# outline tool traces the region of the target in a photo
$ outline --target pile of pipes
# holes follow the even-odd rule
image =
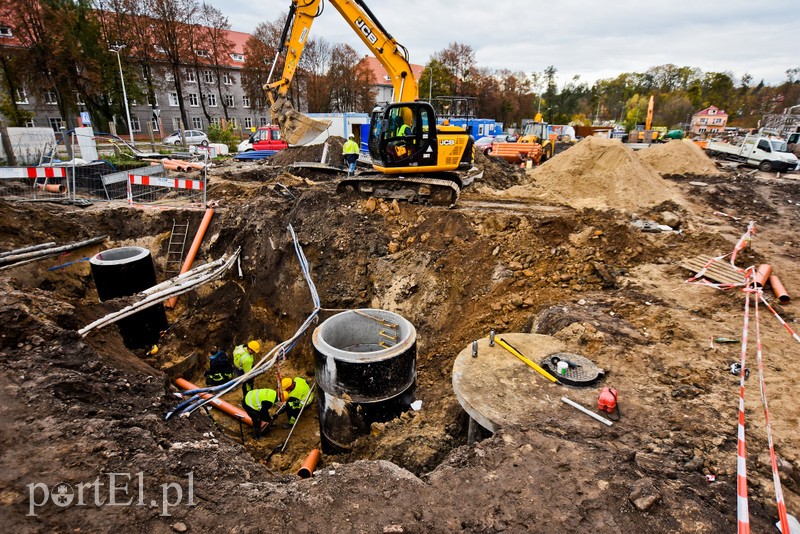
[[[49,242],[22,248],[0,253],[0,270],[1,270],[48,258],[70,251],[101,242],[105,240],[108,236],[104,235],[98,237],[61,246],[56,246],[56,242]]]

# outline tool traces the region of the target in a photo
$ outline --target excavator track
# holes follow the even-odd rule
[[[426,204],[442,206],[453,206],[456,202],[461,190],[460,181],[456,175],[451,178],[413,177],[406,177],[394,175],[375,175],[363,174],[358,176],[344,178],[337,184],[337,193],[357,193],[362,196],[370,196],[387,199],[397,199]]]

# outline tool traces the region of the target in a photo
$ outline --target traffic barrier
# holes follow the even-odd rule
[[[198,179],[170,178],[166,176],[147,175],[130,173],[127,178],[128,198],[128,203],[145,204],[176,205],[186,206],[186,202],[205,204],[206,177],[205,173]]]
[[[6,167],[0,168],[0,196],[12,200],[47,200],[57,198],[63,198],[68,194],[67,173],[67,167],[40,167]]]

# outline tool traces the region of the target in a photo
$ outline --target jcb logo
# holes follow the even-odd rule
[[[365,36],[369,42],[369,43],[374,45],[377,41],[377,38],[370,28],[368,27],[366,23],[362,18],[358,18],[355,23],[356,25],[361,31]]]
[[[440,141],[440,145],[445,146],[452,146],[456,145],[455,140],[449,139],[445,139]]]

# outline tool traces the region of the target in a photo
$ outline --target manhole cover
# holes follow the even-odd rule
[[[567,385],[578,387],[588,387],[593,385],[604,376],[604,370],[600,368],[592,361],[580,355],[566,352],[557,352],[549,355],[541,361],[541,366],[548,370],[552,375],[557,377],[560,382]],[[566,372],[562,374],[558,372],[558,362],[565,362],[567,366]]]

